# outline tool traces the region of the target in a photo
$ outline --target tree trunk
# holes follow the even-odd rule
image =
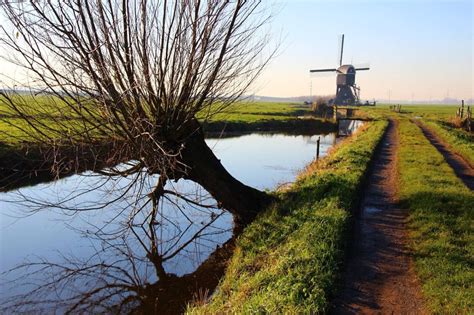
[[[219,160],[205,142],[204,134],[201,128],[197,128],[195,132],[186,140],[184,149],[182,151],[182,157],[183,161],[189,168],[186,175],[186,178],[196,182],[209,192],[218,202],[223,208],[229,211],[233,214],[236,227],[245,225],[252,221],[260,211],[264,210],[275,199],[271,195],[248,186],[235,179],[223,166]]]

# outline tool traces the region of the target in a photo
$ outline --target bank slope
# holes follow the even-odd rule
[[[307,313],[318,313],[327,309],[330,296],[334,292],[335,284],[343,257],[351,210],[357,205],[361,186],[373,153],[382,136],[387,124],[385,120],[372,122],[361,132],[348,139],[326,158],[310,166],[307,170],[289,190],[279,194],[280,202],[257,218],[243,233],[238,239],[235,251],[224,277],[210,302],[198,301],[188,309],[188,313],[246,313],[250,312]]]

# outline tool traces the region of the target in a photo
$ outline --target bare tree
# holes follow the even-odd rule
[[[171,180],[188,179],[200,184],[226,209],[233,214],[237,223],[247,223],[273,199],[267,194],[243,184],[230,175],[206,144],[200,122],[236,102],[264,68],[275,52],[271,50],[264,54],[269,38],[263,31],[270,17],[262,8],[262,1],[256,0],[223,1],[219,0],[141,1],[112,0],[102,1],[65,0],[61,1],[33,1],[20,7],[6,2],[1,6],[11,25],[2,26],[1,44],[10,52],[9,60],[26,69],[31,90],[29,95],[5,91],[0,94],[0,114],[14,116],[13,127],[22,128],[22,139],[39,145],[56,173],[82,169],[81,164],[94,158],[94,169],[124,161],[134,161],[119,168],[112,167],[103,172],[109,175],[126,176],[144,171],[160,175],[149,196],[153,204],[150,220],[155,217],[158,202],[166,193],[174,193],[164,187]]]

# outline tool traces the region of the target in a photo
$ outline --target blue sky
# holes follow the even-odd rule
[[[356,80],[362,89],[362,98],[378,99],[387,98],[390,89],[392,99],[420,100],[441,99],[447,96],[468,99],[473,97],[473,1],[325,1],[321,0],[293,1],[278,2],[272,29],[273,37],[284,39],[279,56],[275,58],[256,86],[255,92],[260,95],[283,96],[309,95],[311,83],[313,94],[332,94],[335,89],[335,76],[309,77],[309,68],[332,67],[337,64],[339,34],[345,33],[344,62],[358,64],[370,63],[371,71],[358,72]]]
[[[430,0],[381,0],[377,1],[341,0],[276,0],[274,7],[275,14],[271,29],[272,36],[276,40],[282,37],[280,52],[260,78],[250,93],[271,96],[294,96],[309,95],[311,84],[313,95],[335,94],[335,78],[333,74],[310,78],[309,69],[336,66],[338,57],[338,38],[340,34],[345,33],[344,63],[370,64],[372,70],[357,73],[356,83],[361,86],[361,98],[366,99],[387,99],[389,92],[392,100],[437,100],[447,97],[463,99],[473,98],[473,54],[474,50],[473,33],[474,0]],[[1,73],[21,77],[21,71],[0,61]],[[274,0],[264,0],[265,4],[274,3]]]

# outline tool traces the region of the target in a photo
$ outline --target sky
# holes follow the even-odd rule
[[[468,0],[377,0],[275,0],[273,6],[274,16],[270,29],[271,35],[275,42],[281,42],[279,52],[249,93],[260,95],[278,97],[290,97],[306,95],[326,95],[335,93],[335,74],[310,77],[309,69],[332,68],[338,65],[338,43],[340,34],[345,34],[345,42],[343,63],[351,63],[355,65],[370,65],[371,69],[357,73],[356,82],[361,88],[361,99],[384,99],[418,101],[437,100],[446,98],[473,99],[474,48],[473,31],[474,0]],[[0,70],[5,74],[18,75],[19,71],[0,60]],[[264,0],[266,5],[273,0]]]
[[[442,99],[446,97],[462,99],[473,98],[473,54],[474,50],[473,35],[473,1],[401,0],[396,1],[318,0],[289,0],[278,3],[272,26],[272,34],[274,38],[283,38],[279,53],[259,80],[253,93],[278,97],[310,95],[311,89],[313,95],[335,94],[335,75],[310,77],[309,69],[326,68],[333,68],[338,65],[338,43],[340,34],[345,33],[345,41],[343,62],[363,65],[370,64],[371,70],[358,72],[356,76],[356,82],[361,88],[361,99],[388,99],[390,94],[390,99],[419,100]]]

